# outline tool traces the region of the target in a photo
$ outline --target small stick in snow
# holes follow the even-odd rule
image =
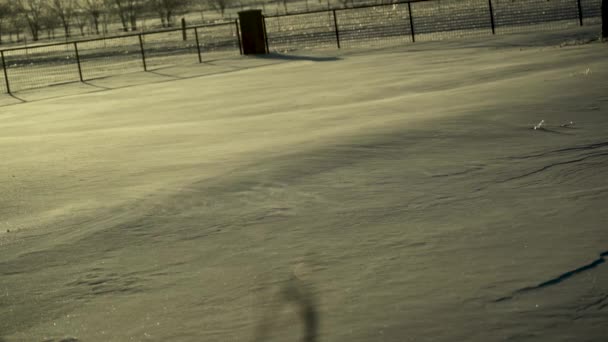
[[[575,126],[575,123],[572,121],[570,121],[566,123],[560,125],[560,127],[567,128],[569,128]]]
[[[543,121],[542,119],[539,123],[533,126],[533,129],[536,130],[544,129],[544,127],[543,127],[545,123],[544,119]]]

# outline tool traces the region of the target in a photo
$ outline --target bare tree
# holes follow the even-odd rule
[[[354,1],[352,0],[340,0],[340,4],[341,3],[343,8],[347,8],[348,6],[348,4],[350,1],[351,7],[354,7]]]
[[[211,6],[220,14],[223,19],[224,17],[226,8],[230,5],[232,4],[232,0],[211,0]]]
[[[204,11],[208,9],[208,1],[206,0],[192,0],[193,7],[199,12],[201,17],[201,21],[205,22],[204,21],[205,19],[204,15]]]
[[[10,18],[12,11],[12,9],[8,2],[4,1],[0,1],[0,44],[2,44],[2,36],[4,32],[3,29],[7,23],[9,18]]]
[[[119,18],[121,22],[124,31],[126,32],[129,30],[128,23],[129,23],[128,19],[129,19],[125,9],[123,5],[123,1],[119,0],[111,0],[113,5],[115,5],[111,8],[115,11]]]
[[[70,28],[75,12],[76,8],[76,0],[50,0],[48,5],[51,12],[51,14],[55,15],[60,21],[64,29],[65,37],[70,37],[71,33]]]
[[[112,0],[114,5],[114,9],[121,21],[124,31],[129,31],[129,23],[132,31],[137,31],[137,16],[140,11],[143,7],[143,0]]]
[[[201,17],[201,21],[204,21],[204,13],[205,9],[202,4],[198,1],[194,0],[193,3],[194,5],[195,3],[194,9],[199,13]]]
[[[282,4],[284,8],[284,13],[287,14],[288,12],[287,4],[288,0],[278,0],[277,5],[277,10],[278,12],[278,8],[281,3],[282,3]]]
[[[169,27],[173,25],[174,21],[174,14],[182,13],[188,9],[192,5],[192,1],[188,0],[150,0],[149,4],[152,8],[160,17],[162,26],[166,26]]]
[[[78,28],[80,32],[80,35],[83,36],[85,35],[84,29],[87,25],[88,19],[88,15],[83,10],[79,9],[77,9],[74,14],[74,23]],[[89,32],[90,34],[90,29]]]
[[[15,0],[15,7],[17,10],[25,19],[32,35],[32,39],[35,41],[39,41],[39,33],[41,30],[41,22],[43,18],[44,14],[45,4],[45,0]]]
[[[55,37],[55,29],[60,26],[60,21],[59,19],[53,12],[49,11],[45,11],[40,19],[41,25],[44,29],[45,30],[47,35],[47,39],[54,39]]]
[[[100,34],[100,20],[105,9],[106,5],[106,0],[84,0],[81,5],[81,9],[89,16],[94,28],[96,34]]]
[[[243,11],[245,6],[245,0],[236,0],[236,1],[239,6],[241,11]]]
[[[112,19],[112,15],[111,11],[107,10],[105,11],[103,11],[101,15],[101,21],[103,33],[104,35],[108,33],[109,32],[108,29],[110,23]]]
[[[21,36],[20,38],[21,34],[27,26],[26,20],[23,16],[18,14],[16,6],[12,6],[12,14],[9,20],[9,38],[12,43],[13,39],[13,35],[16,35],[16,40],[20,42]]]

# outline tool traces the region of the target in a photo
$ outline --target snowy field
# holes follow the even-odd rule
[[[608,334],[608,182],[608,45],[589,40],[598,36],[594,29],[420,43],[377,50],[319,51],[307,56],[236,57],[212,63],[123,76],[20,93],[19,99],[0,95],[0,342],[244,341],[300,341],[303,330],[297,307],[281,293],[295,283],[313,304],[319,319],[318,341],[606,341]],[[544,119],[544,130],[531,128]]]

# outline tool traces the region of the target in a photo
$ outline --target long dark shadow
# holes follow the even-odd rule
[[[146,72],[153,74],[165,77],[167,77],[175,79],[183,79],[183,77],[172,75],[162,73],[155,70],[149,70]]]
[[[316,302],[309,284],[305,283],[296,277],[292,277],[286,284],[281,291],[281,301],[285,303],[291,303],[297,306],[300,320],[303,325],[303,332],[301,342],[318,342],[319,320],[319,314],[317,308]],[[279,308],[275,308],[276,312],[271,312],[263,317],[255,332],[254,342],[266,342],[270,330],[274,329],[274,324],[276,320],[275,316]]]
[[[517,295],[536,290],[539,290],[551,286],[556,285],[566,280],[579,274],[597,267],[602,264],[606,262],[605,258],[608,257],[608,251],[600,253],[598,258],[587,264],[573,270],[564,273],[558,276],[534,286],[530,286],[516,290],[509,296],[502,297],[493,301],[496,302],[500,302],[512,299]]]
[[[290,55],[278,53],[271,53],[264,55],[255,55],[255,58],[266,59],[275,59],[289,61],[308,61],[319,62],[338,61],[342,59],[338,57],[320,57],[310,56],[294,55]]]
[[[105,90],[111,90],[112,88],[102,86],[93,84],[88,82],[89,81],[82,81],[83,84],[96,88],[102,89]]]
[[[12,93],[9,93],[8,95],[17,100],[21,102],[22,103],[24,103],[29,102],[24,99],[18,97]]]

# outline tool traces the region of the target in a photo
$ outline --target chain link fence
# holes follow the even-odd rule
[[[72,82],[79,81],[78,70],[78,65],[76,59],[76,55],[73,44],[60,44],[62,45],[42,46],[42,47],[8,50],[3,52],[7,76],[10,81],[10,90],[16,91]]]
[[[6,72],[6,67],[4,64],[4,52],[0,52],[2,54],[0,57],[0,67],[2,68],[2,72],[0,74],[0,93],[8,93],[8,90],[6,86],[7,85]]]
[[[264,17],[267,45],[272,51],[286,52],[299,49],[366,47],[462,37],[557,29],[601,23],[601,0],[411,0],[413,1],[270,16]],[[65,83],[83,81],[143,70],[148,71],[166,67],[220,59],[242,53],[238,21],[226,23],[112,37],[82,41],[3,50],[1,54],[0,92],[7,93]]]
[[[285,15],[265,18],[266,31],[269,47],[278,51],[284,52],[297,49],[335,47],[337,39],[334,21],[333,11],[320,11],[301,14]]]
[[[80,42],[77,43],[83,77],[84,80],[107,77],[141,70],[143,69],[143,62],[139,40],[139,36],[135,35],[118,37]]]
[[[367,7],[336,11],[337,27],[339,28],[340,42],[342,47],[355,47],[363,44],[372,46],[390,43],[398,44],[412,42],[412,27],[410,24],[410,18],[408,4],[396,4],[391,6]]]
[[[224,58],[224,57],[238,55],[241,51],[241,44],[238,29],[238,24],[235,20],[234,24],[215,25],[198,27],[197,31],[200,47],[202,51],[203,60],[214,60]]]
[[[282,52],[298,49],[328,47],[365,47],[397,43],[434,40],[484,35],[558,29],[601,23],[601,0],[414,0],[407,2],[401,2],[383,5],[372,5],[307,13],[270,16],[265,17],[267,29],[268,44],[271,49]]]
[[[214,58],[219,58],[240,54],[240,45],[237,30],[237,22],[228,23],[152,32],[72,42],[44,45],[27,48],[21,48],[2,50],[1,55],[3,61],[0,92],[9,93],[67,83],[89,80],[139,71],[149,71],[171,66],[200,62]]]
[[[601,7],[602,0],[582,0],[581,9],[584,25],[598,24],[602,24]]]
[[[411,15],[413,18],[413,25],[417,40],[422,41],[437,40],[470,36],[488,35],[492,33],[492,23],[490,13],[490,2],[486,0],[471,0],[467,1],[451,0],[442,0],[440,1],[418,2],[411,4]]]
[[[579,26],[581,15],[578,11],[579,0],[518,0],[514,1],[510,0],[494,0],[494,19],[499,33],[508,33],[532,31],[547,30]]]

